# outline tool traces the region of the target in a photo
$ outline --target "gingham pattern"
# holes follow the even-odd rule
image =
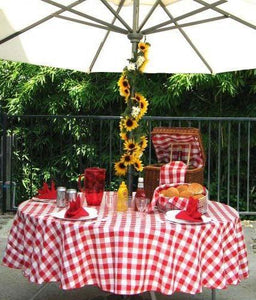
[[[174,161],[169,163],[162,165],[161,167],[160,172],[160,185],[171,183],[183,183],[185,182],[185,178],[187,167],[187,166],[184,162],[180,161]]]
[[[54,205],[34,202],[25,202],[19,208],[10,233],[3,261],[4,266],[23,269],[24,274],[30,281],[38,283],[57,281],[62,289],[80,288],[85,285],[93,284],[106,291],[118,294],[134,294],[146,291],[156,291],[165,294],[171,294],[178,291],[194,294],[202,291],[203,287],[219,289],[225,288],[230,284],[236,284],[248,276],[247,254],[240,220],[235,210],[223,204],[210,202],[209,215],[219,221],[201,225],[187,225],[175,224],[165,221],[165,216],[160,213],[148,214],[143,218],[139,218],[137,212],[123,213],[117,213],[104,222],[99,221],[107,215],[104,205],[100,208],[99,219],[95,223],[79,221],[64,221],[45,215],[55,210]],[[160,217],[164,222],[159,222]]]
[[[191,143],[190,159],[190,163],[194,168],[198,168],[203,166],[203,160],[199,142],[198,137],[194,136],[186,135],[181,135],[161,134],[156,134],[152,136],[152,140],[155,150],[157,158],[159,163],[168,163],[170,160],[170,152],[172,143]],[[187,145],[182,145],[182,161],[187,161],[189,149]],[[173,151],[173,155],[172,159],[173,161],[177,160],[177,151]]]

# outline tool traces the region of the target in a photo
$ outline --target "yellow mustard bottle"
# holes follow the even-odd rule
[[[128,207],[128,190],[126,185],[124,181],[123,181],[119,187],[117,194],[117,211],[123,212],[127,211]]]

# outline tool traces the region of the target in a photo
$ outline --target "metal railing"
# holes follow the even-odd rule
[[[98,165],[107,169],[107,188],[114,188],[116,179],[113,170],[113,164],[118,159],[121,152],[122,146],[119,136],[119,116],[105,116],[29,115],[13,116],[1,115],[1,137],[2,141],[1,158],[1,175],[2,189],[1,202],[3,211],[16,209],[16,205],[34,194],[36,187],[49,177],[53,177],[57,182],[75,187],[77,177],[86,167]],[[141,124],[149,138],[149,144],[144,156],[144,165],[155,163],[156,159],[153,147],[150,138],[150,133],[156,126],[179,127],[195,127],[200,128],[207,160],[205,171],[205,184],[209,190],[210,198],[230,205],[237,209],[241,215],[256,215],[256,196],[255,192],[256,180],[254,173],[256,166],[256,130],[255,126],[256,118],[223,118],[193,117],[164,117],[148,116],[143,118]],[[7,136],[12,136],[12,143],[7,152]],[[5,189],[7,182],[15,182],[15,192],[10,184],[9,189]],[[13,200],[8,202],[8,198]]]

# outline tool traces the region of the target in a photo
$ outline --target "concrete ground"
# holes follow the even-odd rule
[[[118,296],[109,294],[102,291],[96,287],[92,286],[87,286],[83,288],[69,291],[64,291],[58,288],[57,283],[51,283],[45,286],[38,295],[37,293],[42,287],[42,285],[33,284],[23,277],[22,272],[19,270],[11,269],[0,265],[0,300],[117,300],[122,299]],[[250,275],[248,279],[244,280],[237,286],[231,286],[226,290],[216,290],[216,300],[256,300],[256,221],[243,221],[243,226],[248,252]],[[7,241],[8,234],[12,224],[13,216],[9,215],[0,216],[0,261],[1,263]],[[163,295],[156,293],[157,300],[170,300],[174,299],[179,300],[187,300],[191,299],[196,300],[202,300],[211,299],[211,291],[206,289],[201,294],[193,295],[179,293],[169,296]],[[139,296],[137,295],[128,298],[130,299],[141,300],[150,300],[150,293],[145,293]]]

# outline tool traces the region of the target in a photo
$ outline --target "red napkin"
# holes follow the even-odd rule
[[[188,203],[186,210],[183,210],[179,212],[176,216],[177,219],[180,219],[195,222],[201,222],[202,220],[202,214],[198,212],[198,199],[196,199],[192,197],[190,197]]]
[[[51,185],[51,189],[49,189],[48,185],[45,181],[43,184],[43,188],[38,190],[38,195],[36,195],[37,198],[42,199],[56,199],[57,197],[57,193],[56,191],[54,182],[52,180]]]
[[[76,219],[85,216],[89,216],[89,214],[81,205],[81,201],[80,196],[77,196],[76,200],[70,202],[68,210],[66,212],[64,217],[67,218]]]

